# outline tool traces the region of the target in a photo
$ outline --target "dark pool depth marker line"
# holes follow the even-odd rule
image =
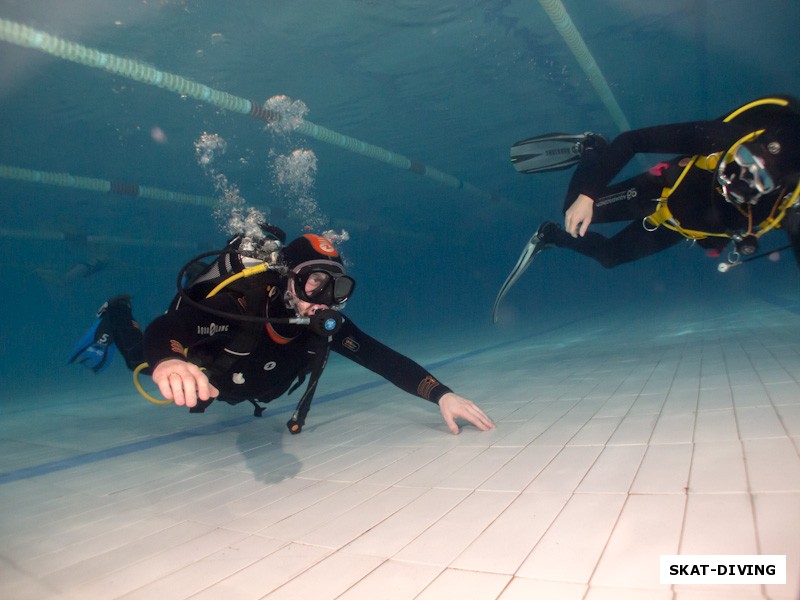
[[[122,444],[108,448],[18,469],[0,474],[0,485],[74,468],[109,459],[151,449],[195,437],[217,434],[231,428],[252,422],[253,416],[238,417],[177,432]],[[522,341],[558,330],[589,318],[586,316],[549,327],[530,334],[474,350],[464,352],[426,365],[427,369],[431,370],[456,363],[495,350],[513,345]],[[316,405],[336,400],[380,387],[389,384],[386,380],[380,379],[322,395],[315,400]],[[269,410],[268,414],[273,415],[292,412],[293,406],[287,405]]]

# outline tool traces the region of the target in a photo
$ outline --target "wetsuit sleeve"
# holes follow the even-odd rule
[[[145,358],[152,368],[162,361],[170,358],[185,359],[185,350],[203,340],[207,340],[212,329],[221,333],[230,332],[235,325],[225,319],[188,306],[183,306],[176,310],[172,310],[152,321],[144,333],[144,348]],[[201,303],[217,310],[232,312],[236,314],[241,313],[241,307],[233,296],[222,294],[213,298],[201,301]]]
[[[363,332],[346,318],[343,326],[334,339],[331,349],[341,355],[372,371],[408,393],[437,404],[443,395],[453,390],[440,382],[422,366],[409,358],[386,346]]]
[[[687,155],[708,155],[728,148],[745,134],[746,130],[737,125],[716,120],[679,123],[627,131],[616,137],[611,143],[604,147],[585,152],[571,180],[568,197],[574,200],[579,194],[584,194],[592,198],[596,198],[602,195],[602,191],[622,170],[636,154],[645,153]]]

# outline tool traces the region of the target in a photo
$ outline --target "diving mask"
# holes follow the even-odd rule
[[[770,193],[778,187],[775,180],[767,169],[766,164],[763,158],[753,153],[749,146],[743,143],[737,146],[732,152],[727,153],[725,159],[719,166],[717,178],[727,201],[736,204],[756,204],[762,195]]]
[[[289,273],[289,277],[294,281],[294,294],[301,300],[313,304],[320,304],[331,307],[342,307],[352,294],[356,282],[350,277],[346,275],[341,264],[334,261],[319,260],[302,263],[296,267]]]

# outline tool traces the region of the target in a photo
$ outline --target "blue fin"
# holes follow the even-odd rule
[[[115,349],[110,332],[105,328],[104,315],[100,315],[72,349],[68,364],[77,363],[87,367],[98,373],[106,369],[111,362],[115,353]]]

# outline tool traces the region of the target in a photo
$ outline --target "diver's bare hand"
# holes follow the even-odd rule
[[[458,434],[460,430],[455,421],[458,418],[464,419],[482,431],[487,431],[496,427],[494,422],[473,402],[452,392],[448,392],[441,397],[439,404],[440,411],[444,420],[453,434]]]
[[[198,399],[204,401],[219,395],[219,390],[212,385],[205,374],[195,365],[186,361],[178,359],[168,359],[159,363],[152,372],[152,380],[157,384],[162,395],[169,400],[173,400],[176,405],[192,407],[197,405]]]
[[[581,193],[575,201],[565,213],[565,228],[568,233],[574,237],[583,237],[592,221],[594,202],[592,198]]]

